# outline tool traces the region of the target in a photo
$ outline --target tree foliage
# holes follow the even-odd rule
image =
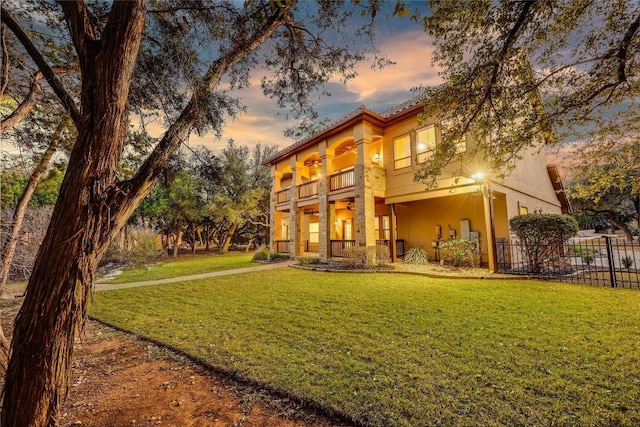
[[[579,149],[575,155],[576,162],[573,168],[574,180],[568,188],[568,195],[571,199],[574,210],[580,210],[590,215],[594,221],[624,230],[628,240],[632,240],[631,222],[635,222],[636,228],[640,228],[640,140],[630,140],[626,142],[604,140],[586,148]]]
[[[486,169],[498,173],[505,172],[531,148],[539,148],[540,142],[552,147],[565,140],[586,140],[604,130],[612,140],[622,135],[638,135],[640,128],[640,3],[621,0],[594,2],[590,0],[526,1],[507,1],[475,0],[467,1],[444,0],[431,3],[431,12],[423,16],[417,12],[412,15],[414,19],[422,19],[425,29],[434,39],[433,65],[439,69],[444,82],[440,87],[425,89],[425,116],[434,117],[442,123],[443,142],[436,154],[415,178],[433,184],[445,165],[457,158],[456,145],[465,134],[474,141],[469,146],[468,155],[481,158]],[[461,165],[454,174],[469,173]]]
[[[15,324],[11,356],[7,372],[1,422],[3,426],[28,425],[37,427],[58,424],[60,406],[69,384],[71,358],[75,337],[86,316],[91,287],[98,262],[134,210],[162,176],[171,156],[193,131],[220,130],[226,119],[242,107],[231,91],[248,83],[250,71],[264,65],[263,90],[300,118],[312,113],[312,94],[334,74],[344,79],[354,76],[352,67],[368,47],[358,51],[354,36],[371,34],[356,28],[363,22],[362,13],[374,17],[378,3],[321,1],[315,3],[286,1],[148,1],[84,2],[79,0],[28,4],[2,3],[2,21],[19,42],[31,66],[35,64],[73,121],[78,131],[48,231],[40,248],[27,289],[27,294]],[[126,144],[130,110],[144,118],[158,110],[167,130],[130,178],[121,178],[118,174]],[[58,59],[44,53],[72,44],[69,57],[77,63],[79,90],[64,85],[51,67]],[[49,26],[60,39],[51,39],[52,47],[31,36],[39,25]]]

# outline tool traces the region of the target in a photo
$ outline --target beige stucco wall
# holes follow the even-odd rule
[[[405,249],[422,246],[429,254],[432,260],[436,256],[431,243],[437,240],[436,226],[440,226],[442,240],[449,239],[449,229],[455,230],[457,238],[461,237],[460,230],[460,220],[467,218],[470,222],[470,230],[479,232],[484,253],[486,253],[486,238],[484,214],[484,203],[482,193],[478,192],[424,200],[396,205],[396,209],[398,228],[398,239],[405,239]]]
[[[470,229],[480,233],[483,261],[487,262],[487,232],[482,185],[470,177],[483,168],[472,159],[465,159],[462,165],[456,162],[445,168],[436,189],[428,189],[423,182],[415,182],[414,177],[421,165],[416,163],[415,154],[416,150],[415,131],[427,124],[419,124],[415,116],[386,127],[383,132],[366,122],[360,122],[293,155],[293,159],[284,159],[276,164],[274,169],[280,174],[293,171],[293,179],[282,179],[280,189],[317,178],[317,170],[302,163],[311,156],[320,156],[327,161],[323,168],[323,178],[340,170],[355,167],[357,179],[356,187],[328,197],[331,202],[353,200],[360,217],[354,211],[336,210],[332,219],[327,222],[334,230],[323,235],[341,236],[342,232],[335,224],[352,218],[354,234],[366,224],[367,244],[376,240],[369,236],[373,231],[375,216],[389,215],[389,205],[394,203],[397,217],[397,239],[405,239],[405,250],[422,245],[434,257],[432,242],[437,239],[435,227],[440,225],[443,239],[449,238],[449,227],[456,231],[456,237],[460,237],[460,219],[470,219]],[[501,180],[490,176],[487,181],[493,198],[495,238],[509,238],[508,220],[526,207],[529,212],[561,213],[561,208],[548,175],[545,156],[532,149],[523,156],[509,176]],[[408,133],[411,137],[412,165],[395,171],[393,139]],[[308,223],[315,222],[319,219],[301,214],[298,239],[308,240]],[[353,141],[359,149],[337,156],[334,150],[347,141]],[[295,203],[298,208],[319,202],[314,199]],[[436,142],[440,143],[440,134],[436,130]],[[453,175],[462,170],[461,176]],[[372,162],[379,157],[380,163]]]
[[[507,195],[508,205],[507,209],[510,217],[518,215],[521,207],[526,207],[529,213],[541,212],[561,214],[561,206],[549,177],[546,166],[546,155],[531,148],[518,163],[512,173],[502,181],[497,181],[494,186]]]

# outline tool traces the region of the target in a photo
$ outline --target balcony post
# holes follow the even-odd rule
[[[373,140],[373,132],[372,125],[367,122],[362,122],[354,128],[354,135],[357,147],[357,157],[354,170],[355,176],[355,230],[356,244],[360,246],[375,246],[376,242],[375,229],[375,202],[372,178],[372,165],[369,147]]]
[[[276,243],[275,242],[280,239],[281,231],[281,226],[279,233],[276,226],[281,223],[281,214],[279,215],[280,223],[276,217],[277,195],[280,188],[282,173],[279,173],[276,169],[276,165],[272,165],[270,171],[271,172],[272,184],[270,198],[270,217],[269,224],[270,228],[269,233],[269,247],[272,252],[277,251]]]
[[[290,163],[292,172],[292,183],[289,190],[290,194],[289,207],[290,205],[290,243],[289,247],[290,257],[294,258],[302,255],[304,250],[303,246],[303,242],[301,238],[301,214],[298,208],[298,196],[297,192],[298,186],[302,181],[300,169],[303,165],[299,162],[297,162],[295,157],[291,157]]]
[[[332,171],[330,162],[333,160],[333,153],[328,151],[325,140],[320,145],[321,171],[321,176],[318,183],[319,187],[319,259],[324,262],[328,260],[330,256],[330,246],[331,232],[334,228],[333,223],[335,220],[335,205],[328,202],[328,198],[330,182],[329,176]]]
[[[489,271],[493,273],[497,271],[497,255],[495,237],[495,229],[493,192],[490,181],[488,179],[483,183],[482,188],[484,203],[483,209],[484,207],[485,226],[487,238],[488,258],[488,265]]]
[[[396,219],[395,204],[393,203],[389,205],[390,237],[390,246],[389,244],[391,259],[392,262],[397,262],[397,238]]]

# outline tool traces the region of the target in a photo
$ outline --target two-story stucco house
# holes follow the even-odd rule
[[[271,167],[273,182],[271,194],[271,251],[288,253],[293,257],[315,252],[322,260],[340,257],[347,246],[388,245],[394,261],[409,248],[420,246],[427,250],[432,259],[438,259],[438,242],[444,239],[465,237],[479,239],[482,262],[493,270],[501,254],[496,252],[495,242],[510,237],[508,221],[513,216],[529,212],[560,213],[568,209],[556,168],[546,164],[545,155],[534,150],[521,160],[507,178],[497,181],[478,177],[475,162],[462,156],[464,174],[454,178],[451,173],[461,165],[451,165],[449,172],[444,171],[436,189],[429,190],[424,183],[414,181],[414,173],[437,148],[441,136],[436,123],[420,124],[418,117],[423,109],[418,97],[394,108],[379,114],[362,107],[321,131],[282,150],[265,163]],[[463,153],[467,148],[464,142],[458,149]]]

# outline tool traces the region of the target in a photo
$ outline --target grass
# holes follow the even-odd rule
[[[411,275],[317,273],[285,268],[271,271],[267,280],[263,273],[250,273],[178,284],[95,293],[91,315],[109,323],[178,348],[209,363],[344,413],[363,424],[378,426],[471,425],[640,425],[640,293],[636,291],[528,281],[434,279]]]
[[[187,257],[162,261],[146,266],[129,268],[122,271],[122,273],[108,280],[108,283],[129,283],[133,282],[155,280],[185,276],[211,272],[255,266],[256,264],[252,262],[252,254],[230,254],[226,255],[211,255],[205,256]]]

